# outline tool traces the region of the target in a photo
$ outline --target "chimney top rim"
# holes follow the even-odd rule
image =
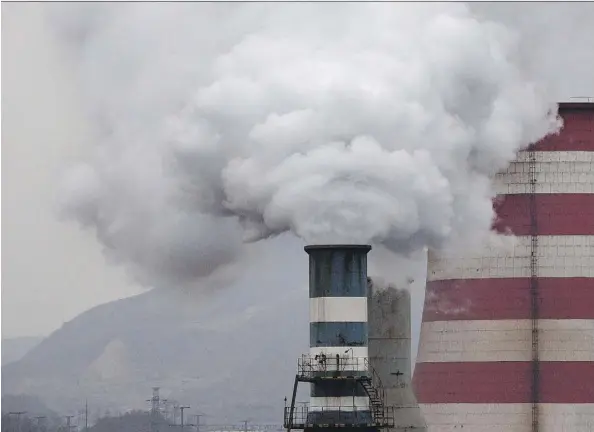
[[[372,249],[371,245],[361,244],[317,244],[315,245],[308,245],[304,247],[305,252],[309,253],[310,251],[327,249],[334,250],[360,250],[368,252]]]

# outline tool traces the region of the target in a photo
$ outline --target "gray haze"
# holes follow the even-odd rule
[[[499,2],[495,3],[483,2],[474,2],[469,5],[479,16],[485,16],[504,23],[519,33],[524,62],[530,73],[538,76],[544,81],[557,101],[568,101],[573,97],[585,96],[594,97],[594,38],[594,2],[519,2],[515,3]]]
[[[121,270],[106,263],[101,251],[91,234],[80,230],[76,226],[59,222],[56,216],[55,198],[60,176],[76,157],[84,153],[83,141],[88,132],[85,117],[81,115],[77,90],[72,84],[73,71],[53,40],[44,20],[44,5],[40,3],[2,3],[2,235],[3,256],[2,265],[2,336],[46,335],[83,311],[97,304],[138,293],[139,289],[129,282]]]
[[[195,258],[180,262],[181,269],[171,265],[153,268],[158,274],[144,271],[156,258],[135,243],[113,255],[121,241],[99,233],[100,244],[90,231],[79,231],[75,225],[58,222],[54,205],[61,175],[79,159],[96,161],[95,149],[100,137],[109,136],[118,120],[88,106],[102,95],[100,89],[90,96],[81,90],[85,85],[80,73],[80,56],[89,51],[76,51],[88,41],[88,25],[100,26],[109,15],[96,14],[79,26],[80,11],[76,5],[3,3],[2,8],[3,93],[2,97],[3,239],[2,334],[10,336],[48,334],[91,306],[136,293],[140,290],[116,263],[136,263],[128,271],[141,282],[169,280],[177,271],[191,277],[178,279],[180,283],[202,274],[209,264],[192,269]],[[523,70],[544,85],[553,99],[568,99],[571,95],[594,95],[594,36],[591,24],[594,19],[594,5],[585,3],[531,4],[475,4],[470,8],[520,30],[519,49]],[[220,249],[222,261],[247,255],[252,260],[243,260],[256,275],[247,283],[232,277],[243,274],[244,267],[226,268],[221,277],[190,284],[203,290],[196,303],[187,303],[187,315],[196,314],[196,320],[204,320],[209,309],[209,289],[228,287],[217,296],[220,305],[237,300],[241,307],[217,310],[222,315],[212,323],[229,322],[230,335],[237,326],[249,328],[251,320],[241,321],[243,314],[259,318],[257,306],[274,312],[276,302],[282,303],[282,292],[294,292],[297,299],[306,282],[306,264],[301,247],[304,243],[289,236],[280,236],[274,242],[248,246],[264,254],[260,259],[255,252],[246,254],[242,245],[230,255]],[[70,330],[79,346],[95,329],[105,327],[106,336],[98,346],[72,347],[73,353],[88,353],[91,372],[111,352],[115,359],[131,350],[117,338],[128,341],[140,337],[150,340],[151,327],[147,321],[133,322],[135,316],[148,320],[155,317],[144,312],[133,315],[118,302],[101,309],[91,311],[54,338],[31,352],[25,362],[18,362],[14,367],[27,377],[35,371],[42,376],[45,367],[59,368],[63,344],[71,343]],[[414,331],[416,342],[424,282],[424,260],[421,253],[409,261],[403,259],[396,265],[389,254],[376,248],[371,259],[370,272],[404,284],[407,278],[413,279]],[[125,214],[138,201],[121,201],[114,207],[124,219],[118,227],[125,241],[142,239],[143,230],[151,224],[152,205],[167,203],[151,187],[159,187],[159,183],[148,183],[145,189],[139,188],[149,171],[139,170],[138,183],[123,181],[131,187],[123,197],[141,197],[141,208],[151,210],[140,216],[137,228],[131,225],[135,214]],[[158,244],[172,245],[172,257],[202,250],[187,241],[204,232],[193,232],[186,238],[169,243],[157,236]],[[56,15],[62,18],[61,28],[73,36],[68,44],[56,43],[62,36],[50,31],[43,12],[52,11],[51,28],[55,28]],[[146,135],[141,126],[160,116],[140,118],[122,133],[133,138]],[[135,63],[140,57],[122,57],[110,60],[132,74],[144,70]],[[77,197],[90,206],[76,207],[78,215],[94,215],[96,202],[85,194]],[[179,207],[198,179],[191,180],[171,204]],[[128,109],[146,101],[133,99],[117,108],[111,115],[125,115]],[[290,304],[273,317],[287,320],[278,324],[281,329],[292,320]],[[120,53],[133,48],[138,41],[118,37]],[[210,350],[220,351],[221,359],[228,358],[233,348],[212,343]],[[107,324],[118,315],[121,335]],[[141,400],[144,386],[128,397],[132,401]],[[105,10],[116,10],[123,6],[111,3],[99,5]],[[141,160],[143,169],[154,167],[155,159]],[[241,210],[249,216],[258,214],[249,204]],[[151,25],[166,19],[155,13],[151,15]],[[144,50],[155,48],[150,44],[165,42],[148,38]],[[168,35],[182,38],[185,32],[172,29]],[[131,28],[133,34],[146,36],[146,29]],[[181,146],[176,148],[183,154],[196,149]],[[266,274],[272,267],[278,276],[267,278]],[[191,71],[195,65],[185,63],[183,54],[180,61]],[[123,169],[130,160],[124,157],[118,169]],[[174,386],[179,377],[169,377],[167,382]],[[125,97],[132,97],[125,86],[120,89]],[[176,82],[170,82],[172,91],[180,92]],[[163,100],[163,107],[171,110],[171,101]],[[85,177],[90,171],[79,170],[74,173]],[[147,382],[147,377],[139,373],[138,382]],[[304,336],[296,350],[308,344]],[[268,329],[271,324],[264,322],[257,329]],[[156,35],[167,29],[155,25]],[[241,239],[234,238],[229,245],[239,245]],[[306,309],[303,309],[302,323],[307,323]],[[54,383],[39,383],[51,390]],[[280,279],[290,281],[290,288],[281,283]],[[291,362],[291,352],[286,352],[286,361]],[[64,16],[64,10],[73,12],[71,17]],[[188,168],[198,161],[190,158]],[[207,244],[215,241],[206,235]],[[131,158],[143,153],[131,152]],[[98,352],[98,360],[89,353]],[[229,32],[228,38],[239,36]],[[190,248],[174,248],[179,244]],[[184,342],[176,345],[183,350]]]
[[[44,338],[32,336],[34,337],[2,338],[1,342],[2,352],[2,357],[1,361],[2,365],[19,360],[40,342]]]

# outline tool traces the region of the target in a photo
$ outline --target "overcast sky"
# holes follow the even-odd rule
[[[135,294],[140,291],[119,269],[107,264],[98,243],[89,232],[81,232],[74,224],[57,221],[54,204],[57,178],[68,164],[84,150],[83,145],[89,129],[80,111],[81,101],[72,82],[74,75],[66,57],[55,42],[44,21],[43,5],[39,3],[2,3],[2,235],[2,337],[48,334],[86,309],[100,303]],[[559,99],[567,99],[571,96],[594,95],[593,65],[594,39],[591,26],[593,5],[573,3],[516,5],[502,3],[497,5],[475,4],[474,9],[520,28],[530,47],[536,52],[534,68],[548,77]],[[556,25],[547,27],[554,19]]]
[[[57,221],[54,203],[55,190],[58,176],[77,153],[85,135],[84,119],[79,114],[77,97],[69,83],[71,72],[44,24],[41,3],[2,3],[2,307],[2,337],[46,335],[83,311],[97,304],[136,293],[140,289],[129,282],[120,270],[106,264],[99,247],[89,232],[82,232],[74,224]]]

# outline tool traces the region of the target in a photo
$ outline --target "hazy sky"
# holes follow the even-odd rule
[[[41,3],[2,3],[2,277],[2,337],[47,334],[86,309],[97,304],[136,293],[139,289],[128,282],[122,272],[106,263],[97,244],[90,233],[78,230],[75,224],[57,221],[54,205],[54,197],[57,178],[71,158],[77,155],[77,148],[84,139],[85,129],[84,120],[77,110],[77,97],[69,83],[69,70],[45,26]]]
[[[86,309],[100,303],[131,295],[140,290],[118,269],[106,263],[98,243],[90,233],[79,231],[73,223],[58,222],[54,202],[57,179],[67,165],[85,149],[83,144],[89,132],[84,118],[80,113],[80,97],[72,83],[74,75],[66,57],[55,42],[44,21],[43,8],[48,6],[38,3],[2,3],[2,241],[3,250],[2,273],[2,337],[47,334]],[[571,96],[594,95],[594,68],[593,4],[572,3],[516,5],[500,4],[473,4],[473,9],[518,27],[525,39],[525,49],[531,49],[532,67],[548,78],[558,99],[567,99]],[[421,284],[417,281],[416,314],[418,319]]]
[[[135,294],[141,291],[120,269],[108,264],[102,254],[100,245],[90,232],[79,230],[75,223],[58,221],[55,197],[59,177],[74,159],[87,149],[85,139],[90,136],[90,129],[80,112],[81,102],[72,82],[75,78],[69,58],[57,42],[44,19],[44,8],[52,5],[8,3],[2,5],[3,65],[2,125],[3,235],[2,336],[47,335],[65,322],[94,305]],[[287,253],[273,258],[277,267],[286,269],[288,278],[294,279],[307,276],[294,272],[304,273],[302,264],[296,266],[289,262],[301,259],[300,264],[307,262],[299,241],[286,241]],[[422,300],[424,266],[422,261],[412,271],[416,278],[413,302],[419,312]],[[407,279],[392,265],[394,278]],[[404,265],[410,269],[411,264],[405,261]]]

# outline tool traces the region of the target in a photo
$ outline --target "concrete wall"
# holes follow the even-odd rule
[[[426,427],[414,394],[411,387],[411,315],[410,292],[392,287],[379,287],[371,281],[368,294],[369,321],[368,348],[370,364],[378,374],[386,393],[386,406],[396,406],[396,426],[393,432],[416,431],[426,431]]]

